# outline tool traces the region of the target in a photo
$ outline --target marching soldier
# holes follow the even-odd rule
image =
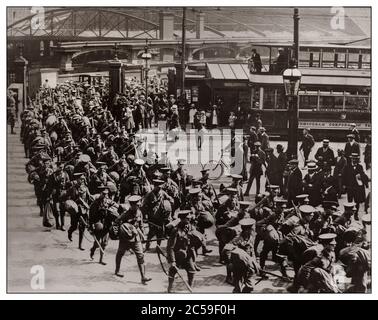
[[[215,216],[216,221],[216,225],[224,225],[230,218],[232,216],[237,214],[240,208],[239,201],[237,196],[238,190],[234,188],[227,188],[228,198],[218,209]]]
[[[143,215],[140,209],[140,203],[141,197],[137,195],[134,195],[129,197],[130,208],[122,213],[115,221],[115,224],[119,225],[119,245],[116,256],[116,262],[115,275],[122,278],[124,275],[120,273],[121,262],[122,258],[127,250],[132,250],[136,257],[141,276],[141,281],[144,285],[152,279],[145,276],[145,270],[144,256],[142,242],[144,239],[144,232]]]
[[[88,214],[90,205],[93,201],[93,198],[88,189],[86,182],[85,173],[75,173],[74,176],[76,180],[74,184],[68,191],[68,196],[71,200],[75,202],[77,207],[77,212],[70,212],[70,210],[66,208],[71,215],[71,224],[68,230],[68,239],[72,242],[72,234],[78,227],[79,231],[79,250],[85,250],[82,247],[82,242],[86,226],[88,223]]]
[[[127,195],[138,195],[143,196],[150,190],[149,188],[150,184],[142,167],[145,162],[141,159],[134,159],[134,168],[121,180],[120,185],[120,203],[124,203]]]
[[[368,284],[367,277],[369,270],[371,270],[371,257],[369,251],[366,250],[356,245],[352,245],[345,248],[340,251],[339,260],[343,263],[346,272],[346,276],[351,278],[351,282],[352,286],[348,288],[347,292],[360,293],[367,293]]]
[[[172,217],[172,207],[174,203],[174,199],[167,194],[162,188],[165,182],[159,179],[154,179],[153,182],[154,187],[152,191],[148,192],[144,198],[142,206],[142,211],[145,217],[148,217],[149,227],[149,231],[147,237],[146,251],[148,251],[150,247],[150,241],[156,234],[157,240],[157,244],[160,245],[162,239],[165,235],[165,226],[171,221]]]
[[[199,232],[203,234],[204,240],[202,246],[202,251],[203,255],[207,255],[207,254],[212,252],[213,250],[207,249],[206,245],[205,234],[205,229],[209,228],[214,225],[213,217],[212,212],[213,214],[213,206],[210,200],[203,199],[200,188],[193,188],[189,190],[190,200],[188,204],[188,209],[191,209],[194,216],[194,220],[196,221],[196,226]]]
[[[209,169],[202,169],[201,171],[202,177],[200,178],[201,184],[201,190],[202,194],[206,196],[213,204],[215,204],[217,200],[217,196],[215,192],[214,186],[208,181],[209,179],[209,175],[208,173]]]
[[[254,256],[249,255],[247,252],[233,244],[228,243],[223,250],[222,255],[227,264],[227,267],[232,270],[234,286],[233,293],[251,293],[254,289],[254,275],[260,273],[260,269]],[[241,224],[249,224],[250,222],[241,220]]]
[[[254,248],[254,242],[256,234],[256,230],[255,229],[256,225],[256,221],[252,218],[244,218],[239,221],[239,223],[241,227],[241,231],[240,235],[235,238],[232,242],[233,244],[242,249],[250,255],[250,256],[255,257]]]
[[[96,173],[92,175],[91,179],[90,188],[91,193],[95,194],[100,193],[100,187],[103,186],[107,186],[108,182],[110,182],[115,183],[113,179],[110,177],[106,171],[108,167],[105,162],[98,162],[95,164],[99,167]]]
[[[106,246],[108,242],[108,233],[112,223],[118,216],[118,204],[113,201],[109,198],[109,189],[105,186],[100,186],[101,193],[100,197],[93,201],[89,209],[89,227],[93,234],[94,238],[94,242],[92,247],[90,251],[90,257],[93,261],[94,254],[97,248],[100,247],[100,256],[99,263],[103,265],[107,264],[103,261],[104,251]]]
[[[57,168],[55,172],[50,176],[49,184],[48,188],[52,195],[53,205],[53,212],[55,217],[56,223],[56,229],[61,229],[59,230],[65,231],[64,225],[65,221],[65,210],[64,203],[67,197],[67,190],[70,186],[70,179],[68,173],[64,171],[64,167],[65,163],[60,161],[61,162],[57,162]]]
[[[314,253],[315,256],[299,269],[292,286],[288,288],[288,291],[294,293],[301,292],[318,293],[339,293],[340,291],[333,276],[333,264],[335,261],[335,253],[334,253],[336,242],[335,240],[336,234],[329,233],[320,235],[319,238],[322,244]],[[314,250],[312,247],[306,250]],[[317,250],[321,251],[318,254]]]
[[[226,193],[228,189],[237,189],[238,200],[240,201],[244,201],[243,188],[243,179],[242,175],[236,174],[231,174],[230,176],[232,179],[231,185],[225,186],[222,184],[220,186],[220,190],[221,194],[225,189]]]
[[[178,186],[170,177],[171,169],[170,167],[164,167],[159,170],[162,174],[160,178],[165,182],[162,188],[170,196],[174,199],[174,204],[173,211],[178,208],[180,207],[179,187]]]
[[[182,210],[178,212],[179,222],[173,231],[167,243],[167,259],[170,266],[168,274],[168,293],[172,292],[175,274],[176,274],[178,269],[185,269],[187,273],[189,286],[192,287],[196,270],[195,265],[195,261],[196,255],[194,246],[191,240],[190,234],[194,231],[194,228],[190,222],[190,216],[191,210]]]

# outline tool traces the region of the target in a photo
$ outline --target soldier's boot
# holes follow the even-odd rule
[[[72,241],[72,235],[73,231],[71,227],[68,229],[68,238],[72,243],[73,239]],[[80,245],[80,239],[79,241],[79,247]],[[79,236],[80,238],[80,235]]]
[[[56,229],[59,230],[60,230],[61,226],[60,228],[59,215],[58,215],[56,216],[55,217],[56,225]]]
[[[286,266],[282,264],[280,267],[281,272],[282,276],[288,278],[288,275],[286,270]]]
[[[82,246],[83,237],[84,235],[84,231],[79,230],[79,246],[78,248],[83,251],[85,250]]]
[[[90,250],[90,259],[93,260],[95,251],[96,249],[94,245]]]
[[[263,279],[267,279],[269,277],[264,273],[265,265],[265,258],[262,258],[260,255],[260,274],[259,274]]]
[[[232,285],[233,285],[232,270],[232,268],[230,264],[228,264],[226,268],[227,271],[226,282]]]
[[[44,213],[43,210],[44,212],[43,206],[41,205],[39,205],[40,211],[40,217],[43,217]]]
[[[145,284],[153,279],[146,277],[145,272],[145,265],[143,262],[142,264],[138,264],[138,265],[140,272],[141,276],[141,280],[142,284]]]
[[[60,226],[60,230],[65,231],[66,229],[64,228],[65,220],[65,215],[64,213],[60,213],[60,222],[61,222]]]
[[[174,282],[174,278],[173,276],[169,276],[168,279],[168,288],[167,292],[170,293],[172,293],[173,284]]]
[[[120,268],[122,259],[122,255],[121,255],[117,252],[115,260],[116,267],[115,268],[115,275],[119,277],[124,277],[124,275],[120,273]]]
[[[188,273],[188,283],[191,288],[193,287],[194,279],[194,273]]]
[[[103,251],[100,250],[100,256],[99,263],[103,265],[106,265],[107,263],[103,261],[104,254]]]
[[[208,253],[211,253],[212,251],[211,249],[207,249],[206,245],[204,243],[202,246],[202,253],[205,257]]]
[[[357,210],[354,214],[354,219],[355,221],[359,221],[359,218]]]

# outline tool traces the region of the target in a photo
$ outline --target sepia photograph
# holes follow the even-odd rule
[[[266,6],[89,6],[65,6],[60,6],[6,6],[6,169],[7,293],[21,293],[230,294],[318,294],[371,293],[372,207],[372,105],[372,7]]]

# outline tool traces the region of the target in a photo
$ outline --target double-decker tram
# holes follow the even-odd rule
[[[330,135],[334,138],[342,138],[349,129],[351,124],[355,123],[362,136],[370,135],[371,129],[371,47],[338,45],[302,45],[300,49],[298,66],[302,75],[299,96],[299,131],[303,128],[311,128],[312,134],[320,139]],[[282,77],[282,72],[287,66],[287,57],[291,56],[289,46],[260,44],[252,46],[261,55],[262,68],[258,73],[250,63],[251,104],[254,112],[260,114],[264,125],[272,135],[286,136],[287,132],[287,112]]]

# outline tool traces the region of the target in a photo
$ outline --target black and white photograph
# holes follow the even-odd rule
[[[7,3],[5,36],[6,82],[6,177],[6,258],[6,291],[10,294],[62,293],[127,294],[242,294],[247,295],[264,294],[324,294],[372,293],[372,110],[372,8],[367,6],[294,6],[229,6],[191,5],[147,6],[127,1],[96,6],[88,1],[85,6],[49,5],[44,6],[18,6]]]

